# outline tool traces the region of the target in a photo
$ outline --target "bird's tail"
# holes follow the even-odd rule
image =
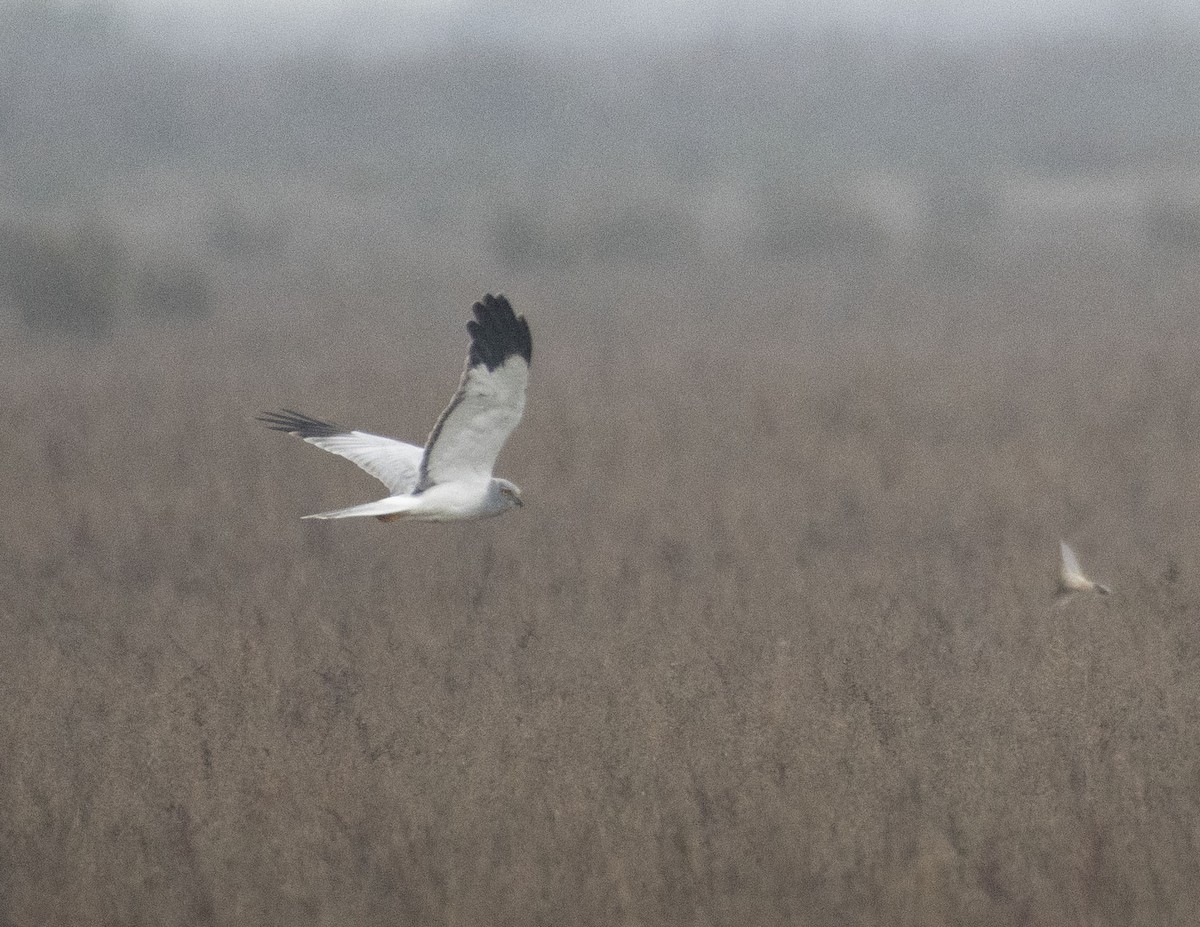
[[[337,510],[302,516],[307,519],[334,519],[354,517],[378,517],[382,519],[393,520],[387,516],[398,517],[411,509],[414,503],[414,498],[407,496],[394,496],[371,502]]]

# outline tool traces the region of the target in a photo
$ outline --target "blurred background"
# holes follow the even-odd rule
[[[1200,908],[1200,335],[1200,12],[1193,3],[712,2],[115,3],[0,2],[0,664],[0,924],[583,924],[1192,925]],[[454,389],[471,301],[501,291],[533,324],[534,363],[526,415],[497,470],[523,487],[526,507],[496,521],[449,526],[303,523],[298,516],[370,499],[379,487],[350,465],[261,428],[255,413],[280,406],[419,443]],[[1053,600],[1060,537],[1113,596]]]
[[[491,281],[533,276],[575,289],[595,271],[656,277],[662,268],[752,276],[773,272],[837,275],[843,293],[823,301],[822,312],[854,312],[865,285],[952,285],[963,295],[980,279],[1024,281],[1035,267],[1120,275],[1130,311],[1153,311],[1155,287],[1200,250],[1200,191],[1196,174],[1200,96],[1200,16],[1187,4],[963,4],[949,3],[692,5],[418,3],[410,4],[78,4],[7,1],[1,9],[0,196],[3,207],[4,314],[29,329],[107,335],[121,325],[226,312],[255,317],[273,307],[244,297],[247,287],[319,301],[324,290],[371,300],[414,291],[413,278],[469,266]],[[753,325],[753,305],[738,310]]]

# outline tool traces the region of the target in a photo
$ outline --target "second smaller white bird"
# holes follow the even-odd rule
[[[1109,587],[1093,581],[1084,574],[1075,553],[1066,542],[1060,540],[1061,564],[1056,595],[1060,597],[1079,592],[1093,591],[1103,595],[1112,593]]]

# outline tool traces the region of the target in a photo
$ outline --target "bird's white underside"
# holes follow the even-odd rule
[[[451,521],[482,518],[500,514],[512,505],[494,496],[489,479],[487,482],[456,482],[436,485],[417,495],[396,495],[343,509],[303,516],[309,519],[335,519],[353,517],[371,517],[394,516],[420,521]]]

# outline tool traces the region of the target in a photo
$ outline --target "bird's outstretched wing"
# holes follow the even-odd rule
[[[291,410],[262,414],[258,419],[273,429],[296,436],[322,449],[349,459],[384,484],[395,496],[411,493],[417,485],[424,450],[414,445],[366,432],[345,429]]]
[[[516,315],[506,297],[489,295],[472,306],[476,318],[467,325],[472,339],[465,370],[456,393],[437,421],[429,437],[420,466],[418,492],[436,484],[454,481],[488,479],[503,444],[521,419],[532,352],[530,329],[524,317]]]
[[[1082,576],[1082,571],[1075,553],[1065,541],[1060,540],[1060,550],[1062,562],[1062,571],[1064,575],[1072,574]]]
[[[1093,591],[1103,595],[1108,595],[1112,592],[1109,587],[1092,580],[1083,573],[1077,558],[1073,551],[1066,542],[1060,540],[1060,551],[1062,560],[1056,595],[1065,596],[1073,592],[1088,591]]]

